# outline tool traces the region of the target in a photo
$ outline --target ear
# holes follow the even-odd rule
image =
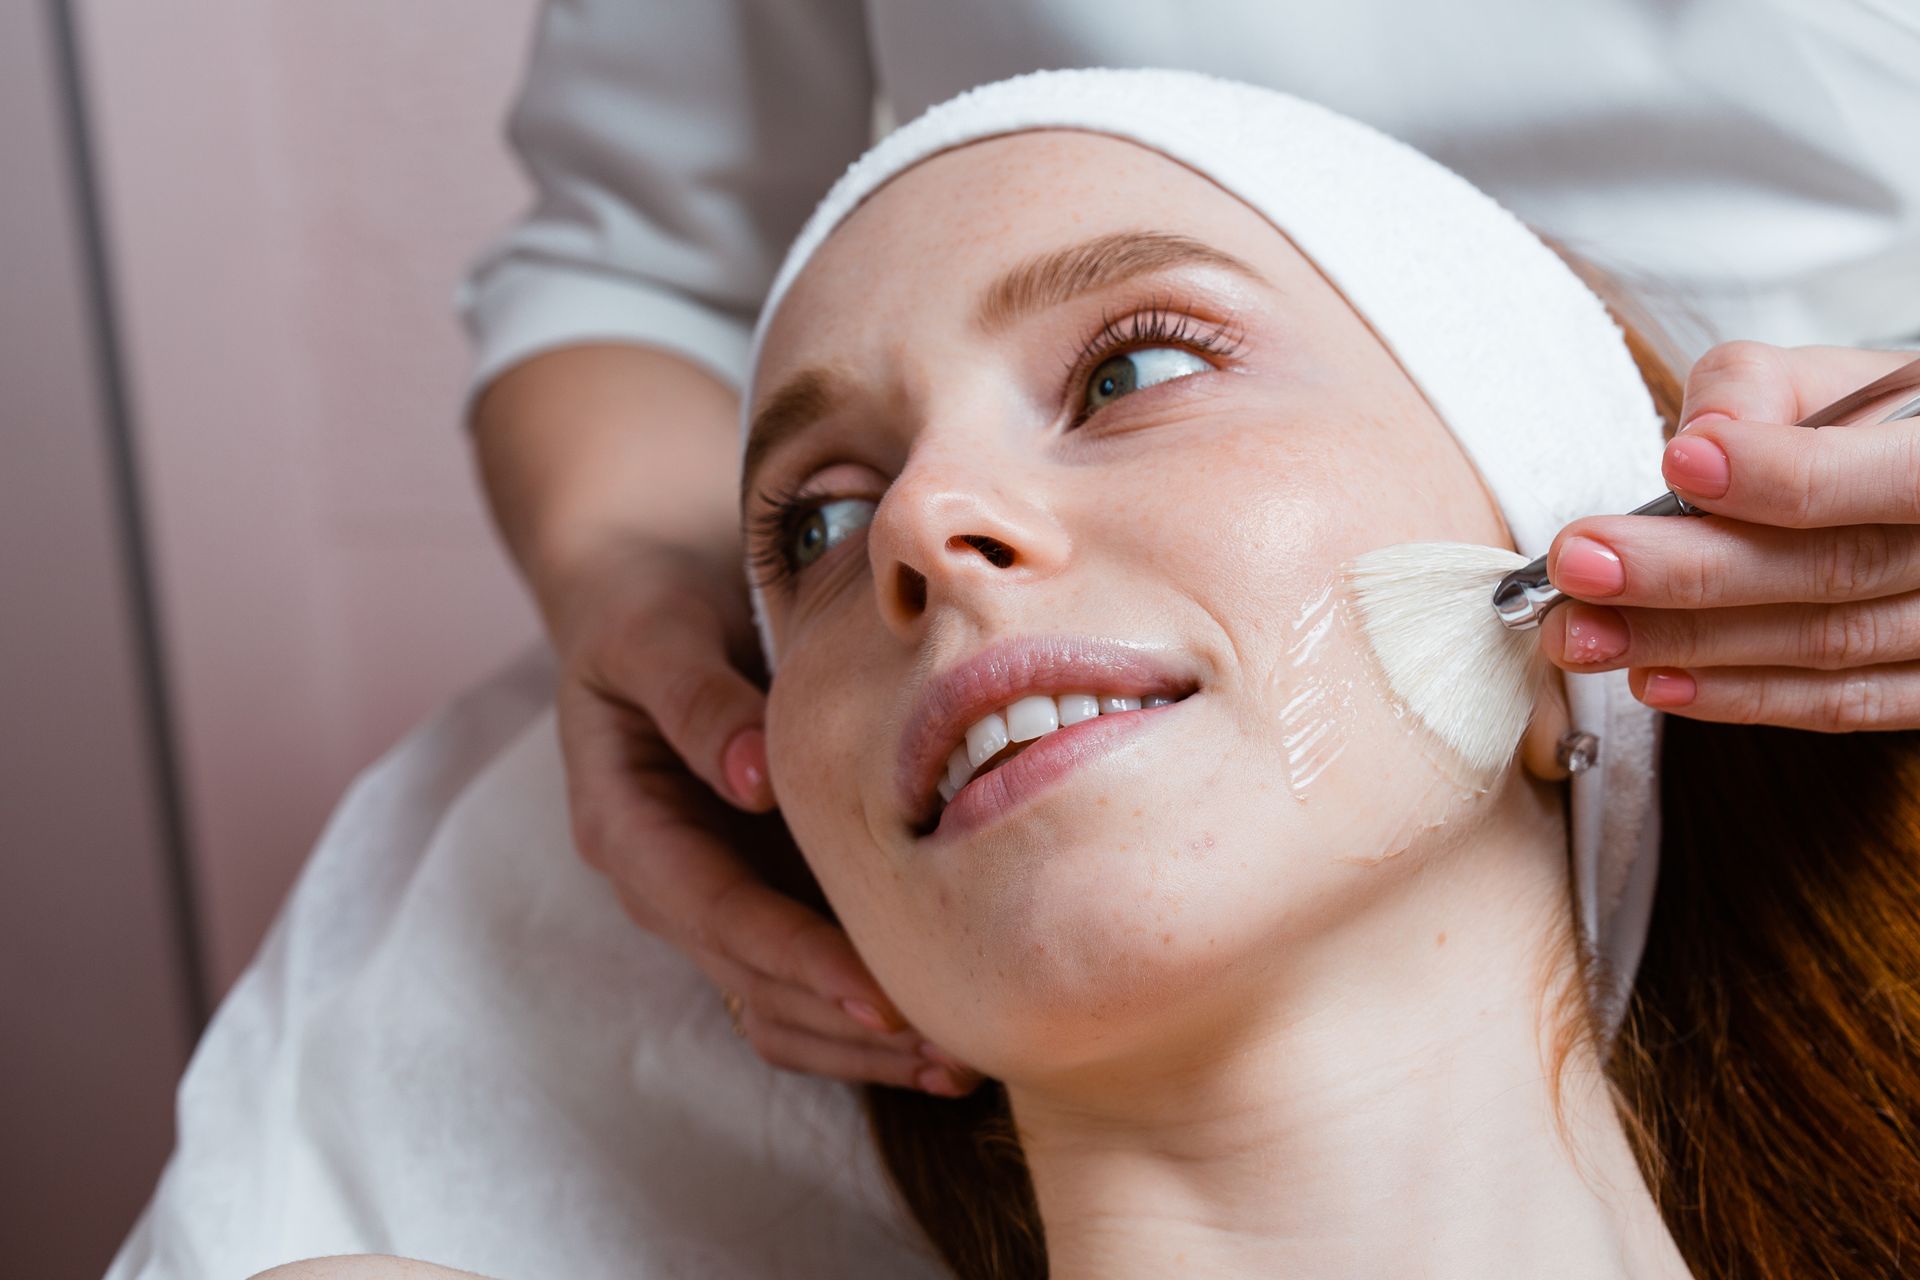
[[[1543,781],[1560,782],[1570,778],[1570,771],[1558,760],[1558,743],[1571,726],[1571,717],[1565,689],[1564,672],[1549,663],[1537,694],[1533,715],[1520,743],[1519,756],[1525,772]]]

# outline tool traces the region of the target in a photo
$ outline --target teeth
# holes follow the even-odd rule
[[[999,713],[990,713],[969,727],[966,732],[966,746],[970,764],[975,768],[1006,746],[1009,741],[1006,722]]]
[[[1063,694],[1056,699],[1058,710],[1058,723],[1062,728],[1097,716],[1101,710],[1098,697],[1091,694]]]
[[[1007,736],[1014,742],[1029,741],[1060,728],[1060,721],[1056,700],[1052,696],[1034,695],[1019,699],[1006,709]]]
[[[948,758],[946,780],[955,792],[969,780],[973,772],[973,766],[970,761],[966,744],[962,743],[954,749]]]
[[[942,804],[946,803],[967,784],[985,762],[1002,752],[1011,743],[1024,743],[1097,716],[1166,705],[1176,700],[1164,696],[1130,697],[1072,693],[1055,696],[1033,695],[1022,697],[1001,710],[986,715],[967,729],[964,742],[956,746],[947,758],[945,772],[936,785]]]

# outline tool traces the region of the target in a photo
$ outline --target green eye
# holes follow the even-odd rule
[[[791,550],[796,563],[803,566],[815,562],[848,534],[868,524],[871,520],[874,504],[871,500],[850,498],[826,502],[813,510],[795,529]]]
[[[1132,351],[1110,358],[1093,370],[1087,383],[1084,413],[1090,413],[1140,388],[1207,370],[1214,366],[1191,351],[1175,347],[1151,347]]]

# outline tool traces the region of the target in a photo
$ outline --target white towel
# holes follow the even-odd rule
[[[234,1280],[297,1258],[369,1251],[415,1257],[505,1280],[718,1277],[932,1280],[945,1274],[891,1197],[851,1087],[770,1068],[733,1034],[714,987],[688,959],[623,915],[611,887],[573,852],[551,698],[553,661],[542,651],[427,720],[355,782],[341,802],[262,948],[201,1039],[177,1094],[177,1144],[154,1196],[107,1273],[107,1280]]]
[[[1537,557],[1565,523],[1579,516],[1628,510],[1663,492],[1661,421],[1618,328],[1596,295],[1515,216],[1460,176],[1412,148],[1355,120],[1284,93],[1184,71],[1098,69],[1038,72],[974,89],[933,108],[876,144],[841,176],[805,225],[777,275],[755,329],[751,370],[784,293],[821,243],[859,203],[889,179],[936,153],[988,137],[1044,128],[1079,128],[1123,138],[1158,151],[1208,177],[1267,217],[1309,257],[1380,336],[1473,461],[1501,509],[1520,553]],[[1572,781],[1572,857],[1583,932],[1606,962],[1613,981],[1594,996],[1608,1026],[1617,1024],[1642,948],[1651,907],[1658,839],[1658,714],[1631,697],[1624,671],[1567,677],[1573,722],[1599,739],[1599,762]],[[770,668],[776,660],[758,590],[753,609]],[[742,441],[754,399],[751,377],[743,400]]]

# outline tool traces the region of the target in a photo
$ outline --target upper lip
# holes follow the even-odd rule
[[[953,747],[974,722],[1023,695],[1079,692],[1185,696],[1197,687],[1197,678],[1168,654],[1137,645],[1080,636],[1050,635],[1000,640],[926,681],[904,725],[900,743],[898,781],[901,806],[917,831],[932,818],[935,787]]]

